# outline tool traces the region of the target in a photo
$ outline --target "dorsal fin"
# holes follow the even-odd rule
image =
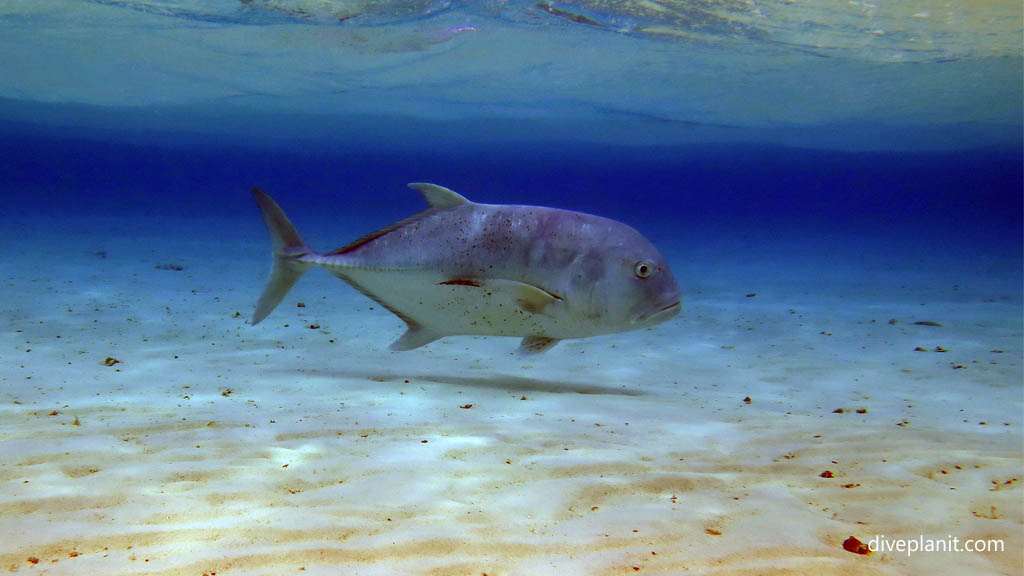
[[[455,192],[447,188],[429,183],[409,183],[408,186],[420,192],[431,207],[439,209],[449,208],[469,202],[466,198]]]
[[[336,255],[349,253],[379,238],[397,230],[433,212],[435,210],[429,209],[395,223],[394,223],[376,231],[368,234],[347,245],[330,252],[326,255]]]
[[[328,253],[327,255],[336,255],[349,253],[379,238],[397,230],[436,211],[449,208],[470,202],[466,198],[451,190],[440,186],[428,183],[409,183],[409,187],[419,191],[430,205],[429,209],[366,235],[347,245]]]

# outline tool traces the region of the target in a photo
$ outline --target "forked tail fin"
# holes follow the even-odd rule
[[[286,215],[272,198],[255,187],[252,192],[262,212],[263,219],[269,231],[273,252],[273,262],[271,274],[267,284],[259,299],[251,322],[254,326],[270,314],[299,279],[313,265],[300,259],[313,251],[303,241]]]

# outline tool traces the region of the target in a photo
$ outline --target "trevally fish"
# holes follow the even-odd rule
[[[447,336],[466,335],[522,337],[519,354],[539,353],[549,349],[561,340],[628,331],[654,326],[677,315],[681,309],[680,294],[668,264],[654,246],[634,228],[607,218],[549,207],[477,204],[449,189],[429,183],[408,184],[422,194],[430,208],[328,253],[315,252],[304,242],[284,212],[272,198],[258,189],[252,190],[270,234],[273,251],[272,273],[252,317],[253,326],[269,315],[304,273],[314,266],[322,267],[404,320],[408,330],[389,347],[393,350],[411,350]]]

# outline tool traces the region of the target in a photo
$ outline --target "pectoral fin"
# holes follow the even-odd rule
[[[517,355],[524,356],[538,354],[545,352],[556,345],[560,340],[540,335],[532,335],[524,338],[517,350]]]
[[[528,312],[536,314],[543,314],[549,305],[562,300],[559,297],[538,287],[528,284],[515,282],[516,302],[519,307]]]
[[[458,278],[439,283],[442,285],[470,287],[476,289],[483,289],[508,294],[522,310],[535,314],[543,314],[548,306],[554,303],[563,301],[560,297],[548,291],[534,285],[513,280],[501,279],[475,279]]]

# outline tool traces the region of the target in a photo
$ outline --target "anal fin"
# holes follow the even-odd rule
[[[533,335],[524,337],[516,353],[521,356],[525,356],[543,353],[556,345],[560,340],[555,338],[539,335]]]

